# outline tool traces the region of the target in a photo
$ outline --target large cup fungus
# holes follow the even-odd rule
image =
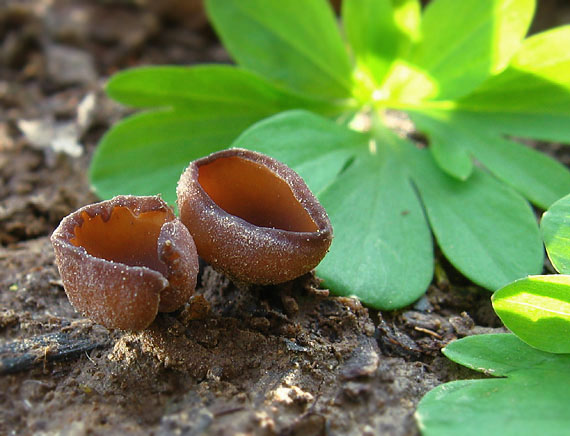
[[[129,330],[140,330],[145,328],[154,320],[158,311],[169,312],[177,309],[188,300],[196,285],[198,270],[198,258],[193,240],[187,229],[176,217],[168,205],[158,197],[119,196],[110,200],[84,207],[63,219],[51,238],[59,271],[68,297],[73,306],[87,316],[108,327]]]
[[[242,149],[230,149],[215,153],[192,162],[182,175],[177,186],[178,206],[181,219],[193,236],[199,255],[214,267],[235,280],[248,283],[263,284],[274,284],[291,280],[311,270],[322,260],[332,242],[332,227],[324,209],[299,175],[283,163],[260,153]]]

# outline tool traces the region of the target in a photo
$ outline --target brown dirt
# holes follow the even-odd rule
[[[439,348],[450,339],[478,330],[467,314],[452,315],[440,306],[468,305],[486,295],[472,290],[456,299],[433,287],[419,308],[396,313],[371,315],[357,300],[329,296],[318,288],[318,281],[310,274],[286,285],[240,289],[208,267],[204,268],[198,293],[184,309],[171,315],[162,314],[150,328],[140,333],[111,332],[80,317],[70,306],[60,283],[47,236],[12,245],[0,252],[2,301],[0,316],[0,434],[102,434],[109,431],[133,434],[231,434],[238,432],[260,434],[375,434],[380,430],[388,434],[416,434],[412,416],[417,402],[425,392],[443,381],[460,376],[462,371],[438,355]],[[25,372],[7,364],[15,361],[34,368]],[[47,343],[39,340],[50,335],[53,340]],[[67,357],[66,361],[53,361],[59,357]]]
[[[438,261],[438,273],[427,294],[414,305],[401,311],[383,313],[366,309],[356,300],[329,296],[312,274],[280,286],[239,288],[209,268],[203,266],[197,295],[180,311],[159,317],[148,330],[136,334],[107,330],[79,316],[68,303],[58,275],[48,237],[61,218],[78,207],[94,200],[85,175],[93,148],[103,132],[126,112],[102,96],[101,84],[110,73],[130,65],[150,63],[185,63],[228,60],[203,20],[174,0],[164,9],[142,7],[128,1],[12,1],[0,7],[0,285],[0,435],[166,434],[353,435],[367,434],[414,435],[419,433],[412,415],[421,396],[441,382],[474,375],[442,357],[439,349],[455,337],[502,329],[490,305],[488,292],[471,285],[443,260]],[[83,146],[81,155],[54,152],[52,145],[39,143],[21,121],[42,122],[38,130],[46,137],[46,126]],[[88,95],[94,97],[96,111],[82,124],[76,120],[76,110]],[[77,68],[60,66],[62,52],[64,59],[75,59]]]

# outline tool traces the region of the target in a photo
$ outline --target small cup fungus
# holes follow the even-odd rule
[[[179,216],[194,238],[199,255],[217,269],[234,279],[242,282],[260,284],[274,284],[291,280],[311,270],[322,260],[332,242],[332,227],[324,209],[299,175],[283,163],[259,153],[243,149],[230,149],[215,153],[192,162],[180,178],[177,189]]]
[[[177,309],[189,299],[196,285],[198,270],[198,258],[193,240],[186,227],[179,221],[166,203],[158,197],[119,196],[110,200],[84,207],[64,218],[51,237],[58,267],[68,297],[73,306],[87,316],[108,327],[129,330],[140,330],[145,328],[154,320],[158,311],[169,312]]]

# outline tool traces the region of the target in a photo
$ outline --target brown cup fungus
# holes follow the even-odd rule
[[[198,258],[193,240],[186,227],[177,219],[169,206],[159,197],[118,196],[113,199],[84,207],[64,218],[51,237],[58,267],[67,294],[72,306],[86,316],[107,327],[128,330],[140,330],[145,328],[154,320],[158,311],[169,312],[177,309],[187,301],[195,289],[198,271]]]
[[[215,153],[192,162],[180,178],[177,189],[180,217],[194,238],[199,255],[215,268],[237,281],[258,284],[275,284],[291,280],[310,271],[320,262],[327,252],[332,240],[332,227],[324,209],[299,175],[283,163],[259,153],[243,149],[230,149]]]

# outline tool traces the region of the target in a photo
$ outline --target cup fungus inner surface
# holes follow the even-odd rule
[[[115,206],[112,210],[108,219],[104,220],[102,216],[98,215],[91,217],[85,210],[80,214],[83,222],[80,226],[76,226],[74,230],[75,237],[70,240],[73,245],[82,247],[92,256],[132,266],[145,266],[166,275],[167,267],[158,257],[157,243],[161,228],[165,222],[169,220],[169,214],[164,210],[148,211],[135,215],[129,208],[122,206]]]
[[[243,219],[251,224],[261,227],[275,228],[287,231],[302,232],[318,232],[318,227],[309,214],[295,196],[286,181],[266,167],[253,161],[237,156],[217,158],[213,161],[202,164],[198,167],[198,182],[210,198],[221,208],[228,213]]]

